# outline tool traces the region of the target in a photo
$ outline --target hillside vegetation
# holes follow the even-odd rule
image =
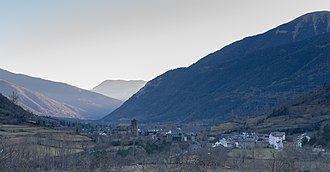
[[[328,81],[321,89],[308,93],[295,99],[286,105],[276,109],[271,113],[249,118],[246,120],[235,120],[212,127],[212,131],[215,133],[221,133],[235,131],[253,131],[260,132],[283,131],[289,134],[295,134],[307,132],[311,132],[318,131],[322,132],[325,125],[330,125],[330,82]]]

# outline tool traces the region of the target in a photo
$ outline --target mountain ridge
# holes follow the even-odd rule
[[[86,90],[64,83],[51,81],[29,76],[24,74],[17,74],[1,69],[0,70],[0,79],[4,80],[8,82],[24,88],[31,91],[37,92],[51,99],[74,108],[79,111],[79,116],[84,119],[98,119],[104,117],[109,111],[113,111],[115,108],[119,107],[122,101],[107,97],[103,95]]]
[[[279,26],[262,33],[253,36],[249,36],[237,41],[230,44],[221,49],[206,56],[190,66],[193,66],[198,63],[197,67],[198,66],[202,66],[209,61],[215,62],[212,58],[217,58],[211,55],[215,53],[222,53],[221,56],[228,56],[225,61],[223,58],[221,62],[225,62],[228,60],[235,60],[233,57],[240,53],[247,53],[255,51],[257,49],[262,49],[275,46],[286,44],[293,41],[297,41],[305,39],[309,37],[328,32],[330,31],[330,11],[318,11],[316,12],[311,12],[298,17],[293,20],[283,24],[279,25]],[[298,23],[302,23],[306,22],[310,20],[314,20],[313,24],[319,20],[323,20],[323,18],[326,18],[326,26],[321,27],[316,33],[315,26],[309,26],[311,25],[305,26],[309,28],[313,27],[314,33],[302,34],[297,35],[299,29],[306,30],[303,26],[307,24],[300,24],[297,28]],[[239,51],[232,51],[232,49],[237,49],[235,48],[240,47]],[[253,45],[248,47],[241,45],[244,44]],[[262,35],[264,37],[258,37]],[[274,37],[278,35],[280,37]],[[230,54],[228,55],[228,50]]]
[[[18,98],[18,104],[26,110],[32,112],[33,114],[45,116],[49,116],[67,118],[81,118],[79,115],[80,110],[69,105],[61,103],[49,98],[46,96],[40,93],[29,90],[20,86],[18,86],[3,80],[0,80],[0,89],[2,94],[7,96],[8,99],[12,94],[13,93],[17,94]]]
[[[166,72],[150,81],[137,93],[116,110],[103,119],[107,121],[113,121],[123,118],[135,118],[139,120],[152,122],[168,121],[187,122],[195,120],[222,120],[228,118],[233,114],[241,116],[252,115],[279,105],[306,91],[315,89],[322,85],[330,75],[329,67],[330,63],[328,56],[330,51],[329,46],[330,37],[329,30],[330,12],[316,12],[307,14],[297,18],[292,21],[258,35],[242,39],[206,56],[187,68],[180,68]],[[290,33],[296,28],[297,24],[310,16],[319,15],[323,16],[326,15],[327,22],[319,22],[319,31],[315,32],[313,24],[307,23],[299,26],[300,33],[293,39],[292,34],[275,33],[278,29],[282,30],[286,29]]]

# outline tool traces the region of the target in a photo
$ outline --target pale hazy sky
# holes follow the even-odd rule
[[[193,0],[0,0],[0,68],[17,73],[21,73],[55,81],[65,82],[82,88],[89,89],[107,79],[138,79],[149,80],[171,69],[188,66],[210,53],[215,51],[232,42],[246,37],[260,33],[293,19],[308,12],[323,10],[330,10],[330,0]]]

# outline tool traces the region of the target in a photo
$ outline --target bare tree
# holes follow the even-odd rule
[[[19,97],[17,93],[13,91],[11,95],[9,97],[12,103],[17,105],[19,100]]]

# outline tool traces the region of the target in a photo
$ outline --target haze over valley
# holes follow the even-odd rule
[[[65,118],[94,119],[99,119],[122,104],[122,101],[112,98],[107,97],[97,93],[82,89],[63,83],[51,81],[20,74],[16,74],[0,69],[0,77],[3,82],[0,82],[1,92],[8,97],[14,92],[20,97],[19,103],[28,110],[38,115],[51,116]]]
[[[94,87],[92,90],[93,91],[104,95],[110,97],[123,101],[125,101],[128,99],[142,88],[146,83],[146,81],[140,80],[128,80],[130,81],[122,80],[108,80],[104,81],[100,84]]]

